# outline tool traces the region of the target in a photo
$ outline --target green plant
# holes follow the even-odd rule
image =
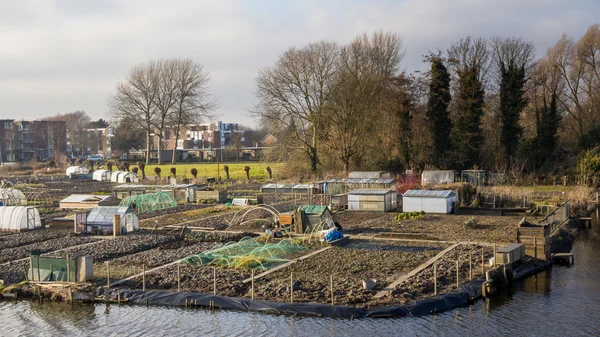
[[[401,222],[402,220],[417,219],[421,219],[425,214],[425,212],[423,211],[415,211],[411,212],[403,212],[398,214],[395,218],[397,222]]]
[[[466,229],[470,229],[477,225],[477,220],[473,217],[471,217],[471,218],[463,223],[463,227],[466,231]]]

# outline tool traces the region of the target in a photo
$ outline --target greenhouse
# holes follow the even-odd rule
[[[111,174],[112,172],[108,170],[97,170],[93,172],[93,180],[100,181],[111,181]]]
[[[81,166],[71,166],[66,169],[66,174],[67,176],[76,175],[86,175],[89,173],[89,169],[87,167]]]
[[[170,193],[162,191],[160,192],[129,196],[123,199],[120,204],[121,207],[130,207],[134,212],[141,213],[165,209],[172,208],[177,206],[177,202]]]
[[[27,206],[27,197],[19,190],[12,188],[0,188],[0,206]]]
[[[293,239],[284,239],[277,243],[263,244],[250,237],[244,237],[238,242],[229,242],[224,245],[212,249],[186,258],[183,262],[190,264],[213,265],[230,268],[261,269],[265,270],[290,261],[282,257],[302,250],[306,250],[307,248],[298,244]]]
[[[126,171],[116,171],[111,174],[110,180],[111,182],[124,183],[135,183],[139,182],[139,178],[135,173]]]
[[[119,214],[120,218],[121,234],[130,233],[139,230],[139,219],[131,209],[127,207],[113,206],[99,206],[92,209],[87,216],[85,220],[85,228],[81,225],[77,226],[80,232],[84,231],[89,233],[100,232],[105,234],[112,233],[113,231],[114,216]]]
[[[18,206],[8,206],[4,207],[0,207],[0,230],[11,231],[31,230],[32,229],[41,228],[41,222],[39,214],[36,208],[32,207]]]

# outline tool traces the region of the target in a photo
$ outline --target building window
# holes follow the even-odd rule
[[[12,129],[13,125],[13,123],[11,122],[4,122],[4,129]]]
[[[5,150],[11,150],[11,144],[9,143],[5,143]]]

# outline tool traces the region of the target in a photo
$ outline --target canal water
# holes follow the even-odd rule
[[[220,310],[213,312],[203,309],[183,309],[162,307],[86,305],[51,303],[39,304],[27,301],[11,302],[0,302],[0,336],[247,336],[428,336],[432,335],[451,336],[600,336],[600,225],[596,223],[592,229],[582,231],[575,241],[573,249],[576,259],[574,266],[558,266],[518,283],[511,293],[434,316],[416,317],[396,319],[374,319],[352,320],[282,316]]]

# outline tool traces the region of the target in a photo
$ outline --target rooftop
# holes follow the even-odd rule
[[[443,198],[447,198],[447,197],[455,195],[455,192],[451,190],[407,190],[403,195],[403,197],[420,197]]]

